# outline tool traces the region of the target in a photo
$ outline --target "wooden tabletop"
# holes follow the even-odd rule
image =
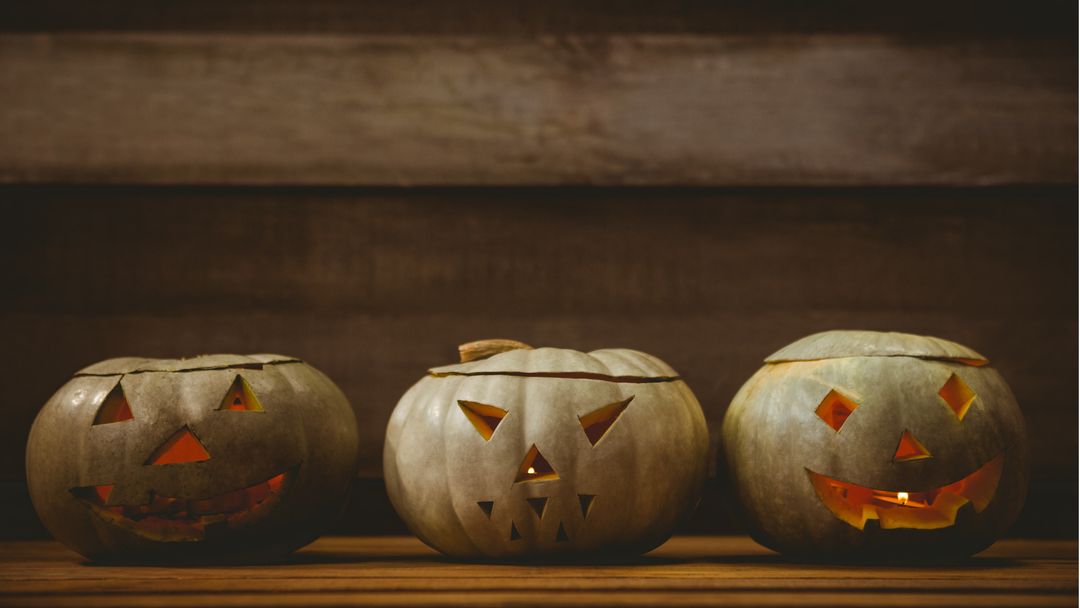
[[[24,606],[163,606],[234,605],[315,606],[362,604],[397,605],[713,605],[722,604],[789,605],[959,606],[982,605],[1076,605],[1078,573],[1076,540],[1004,540],[964,564],[932,567],[890,566],[840,566],[788,563],[744,537],[676,537],[657,550],[630,563],[603,565],[486,565],[447,561],[412,537],[330,537],[319,540],[280,565],[235,567],[130,567],[92,566],[54,541],[11,541],[0,543],[0,604]]]

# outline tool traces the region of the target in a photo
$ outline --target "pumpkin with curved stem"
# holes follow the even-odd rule
[[[399,515],[424,542],[445,553],[459,557],[518,558],[599,553],[641,553],[661,544],[699,499],[706,471],[708,436],[704,416],[692,392],[671,368],[653,356],[630,350],[609,349],[587,353],[557,348],[532,348],[514,341],[484,341],[461,346],[462,363],[433,369],[401,398],[391,417],[383,455],[388,494]]]
[[[104,361],[81,370],[46,403],[33,424],[27,447],[27,477],[31,497],[42,522],[57,539],[91,559],[117,561],[236,561],[263,560],[279,556],[313,540],[339,513],[356,470],[358,439],[355,417],[344,395],[324,374],[296,359],[275,355],[208,355],[178,360],[122,358]]]
[[[723,426],[724,451],[732,481],[756,541],[787,554],[808,558],[848,559],[864,557],[930,560],[969,555],[987,547],[1011,525],[1022,507],[1027,485],[1028,449],[1021,412],[1008,386],[983,356],[959,344],[932,337],[864,331],[831,331],[806,337],[767,357],[765,366],[745,383],[730,405]]]

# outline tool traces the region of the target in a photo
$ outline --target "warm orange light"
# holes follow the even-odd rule
[[[285,473],[281,473],[271,478],[265,482],[268,486],[270,491],[274,493],[278,492],[282,486],[284,482],[286,475]]]
[[[237,375],[234,381],[219,407],[220,410],[244,411],[251,411],[260,412],[264,410],[247,381],[242,376]]]
[[[578,418],[590,443],[595,446],[605,435],[633,399],[633,395],[625,400],[606,405]]]
[[[106,504],[115,486],[109,483],[108,485],[98,485],[93,487],[93,490],[97,498],[101,504]]]
[[[834,515],[856,528],[863,529],[867,520],[878,519],[882,529],[908,528],[931,529],[948,527],[955,523],[957,511],[964,505],[970,502],[977,513],[985,509],[995,494],[1003,469],[1004,455],[1000,454],[969,475],[953,483],[924,491],[879,490],[841,481],[807,470],[811,482],[821,501]]]
[[[953,373],[939,391],[939,395],[954,413],[958,420],[962,420],[971,406],[977,395],[973,391],[957,374]]]
[[[552,480],[557,479],[560,477],[550,464],[540,453],[535,444],[530,447],[530,448],[519,468],[515,483],[523,482]]]
[[[833,389],[829,391],[818,406],[815,411],[818,416],[831,427],[838,432],[851,414],[859,407],[858,403]]]
[[[188,428],[184,427],[163,444],[151,457],[147,464],[156,465],[163,465],[205,461],[210,459],[210,455],[200,441]]]
[[[507,415],[507,411],[495,406],[464,400],[458,400],[458,404],[462,411],[478,432],[486,441],[490,440],[493,434],[500,423]]]
[[[902,434],[894,454],[894,461],[898,462],[902,462],[932,458],[931,452],[909,431],[905,430]]]
[[[290,472],[283,472],[265,481],[248,487],[201,499],[189,499],[152,493],[148,503],[137,505],[108,505],[108,500],[113,490],[114,485],[83,486],[71,489],[72,494],[86,502],[95,512],[108,521],[135,531],[141,535],[159,540],[190,541],[204,539],[207,525],[239,526],[260,515],[279,501],[279,495],[288,482]]]
[[[93,425],[110,424],[134,419],[131,411],[129,403],[123,391],[121,384],[118,382],[116,386],[111,390],[103,401],[95,417]]]

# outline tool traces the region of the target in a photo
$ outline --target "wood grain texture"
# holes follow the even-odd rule
[[[699,397],[715,438],[730,398],[769,353],[801,336],[830,328],[863,328],[940,335],[971,346],[988,357],[1013,387],[1027,419],[1033,441],[1035,481],[1076,481],[1077,287],[1075,191],[1071,188],[798,191],[632,190],[441,190],[419,191],[106,188],[0,188],[5,217],[0,226],[0,332],[11,346],[0,350],[0,365],[12,379],[3,401],[7,424],[0,426],[0,477],[20,480],[25,435],[38,408],[72,372],[96,360],[125,355],[176,357],[204,352],[278,352],[310,361],[340,384],[357,410],[362,441],[362,474],[379,476],[384,426],[397,399],[429,367],[456,361],[458,343],[495,336],[586,350],[624,345],[658,355],[679,371]]]
[[[1075,183],[1077,160],[1077,62],[1074,39],[1066,36],[895,36],[872,33],[686,34],[592,34],[488,36],[198,34],[161,32],[77,33],[0,35],[0,182],[50,183],[425,185],[809,185]]]
[[[0,604],[25,606],[150,605],[170,606],[221,605],[463,604],[474,605],[707,605],[752,603],[762,605],[1076,605],[1076,541],[1002,541],[976,557],[959,563],[926,567],[878,565],[838,566],[787,563],[743,537],[677,537],[647,556],[618,563],[497,565],[449,562],[411,537],[358,538],[332,537],[318,541],[282,564],[231,568],[207,567],[188,568],[85,566],[79,557],[53,542],[7,542],[0,544]]]

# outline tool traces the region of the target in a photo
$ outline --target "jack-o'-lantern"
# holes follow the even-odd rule
[[[983,356],[959,344],[932,337],[864,331],[834,331],[811,335],[776,352],[736,395],[724,419],[723,440],[729,473],[756,540],[783,553],[808,558],[845,559],[866,558],[935,560],[970,555],[988,546],[1012,524],[1022,507],[1027,485],[1028,450],[1021,412],[1009,387]]]
[[[652,356],[632,350],[612,349],[584,353],[567,349],[533,348],[513,341],[484,341],[461,346],[462,363],[433,369],[401,398],[391,417],[385,442],[384,465],[387,489],[395,509],[416,535],[429,545],[449,555],[466,558],[548,558],[605,553],[637,554],[659,546],[699,499],[707,466],[708,436],[703,411],[689,388],[667,364]]]
[[[356,470],[358,439],[355,417],[344,395],[325,375],[299,360],[275,355],[208,355],[178,360],[124,358],[102,361],[78,372],[43,406],[32,427],[26,451],[27,478],[32,501],[44,525],[59,540],[90,559],[116,561],[231,561],[262,560],[279,556],[315,539],[339,513]]]

